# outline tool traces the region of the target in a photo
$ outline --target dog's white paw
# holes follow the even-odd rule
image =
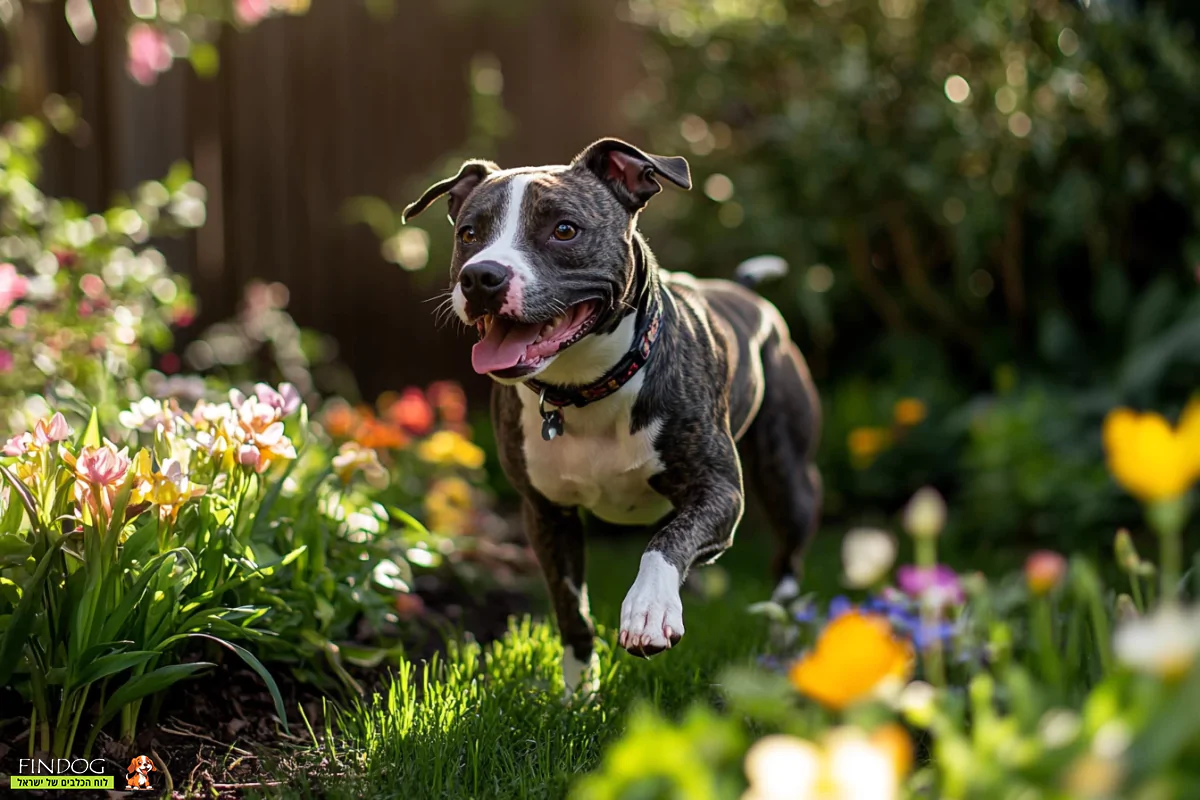
[[[565,690],[563,699],[570,699],[578,696],[585,700],[589,700],[595,697],[599,691],[599,682],[600,664],[598,655],[594,650],[586,661],[576,657],[573,646],[565,646],[562,664],[563,677]]]
[[[682,604],[679,593],[680,572],[659,553],[651,551],[644,554],[641,560],[638,574],[622,605],[619,644],[632,654],[646,657],[668,649],[680,640],[684,633]]]

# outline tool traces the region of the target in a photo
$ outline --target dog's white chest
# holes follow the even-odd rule
[[[534,488],[549,500],[559,505],[584,507],[602,519],[615,524],[642,525],[655,523],[672,510],[671,502],[650,487],[648,480],[664,468],[653,443],[661,426],[657,421],[634,433],[630,433],[630,412],[642,380],[638,376],[618,392],[606,399],[580,409],[569,407],[564,410],[565,434],[550,441],[542,440],[537,400],[531,393],[522,392],[523,411],[522,422],[527,473]]]

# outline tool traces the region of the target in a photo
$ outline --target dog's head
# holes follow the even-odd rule
[[[142,755],[138,755],[132,759],[127,769],[127,773],[131,774],[136,773],[144,775],[148,773],[157,770],[153,762],[149,757]]]
[[[454,310],[464,324],[476,326],[481,336],[472,356],[474,370],[508,384],[523,381],[544,371],[560,353],[590,335],[609,333],[632,308],[631,288],[636,281],[633,236],[638,212],[661,187],[657,176],[688,190],[692,183],[685,158],[650,155],[618,139],[603,139],[589,146],[568,165],[503,170],[489,161],[467,160],[457,174],[432,186],[403,212],[405,222],[444,195],[449,195],[449,216],[456,229],[451,268],[451,296]]]

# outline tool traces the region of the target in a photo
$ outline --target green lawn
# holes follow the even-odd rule
[[[648,702],[669,714],[677,714],[696,701],[716,701],[716,677],[725,666],[752,660],[766,642],[766,625],[744,611],[750,603],[766,599],[771,589],[766,572],[768,541],[753,528],[717,563],[730,577],[728,592],[713,598],[684,594],[686,635],[678,647],[649,661],[633,658],[614,646],[620,604],[635,575],[644,540],[634,539],[592,544],[588,567],[593,607],[601,638],[602,686],[600,699],[592,705],[567,705],[561,700],[560,647],[552,627],[543,619],[512,621],[509,635],[487,647],[452,647],[446,661],[432,665],[413,665],[401,671],[386,696],[380,696],[335,724],[336,759],[358,774],[345,782],[322,780],[320,788],[307,790],[288,780],[289,792],[330,797],[465,798],[562,798],[576,778],[596,766],[606,743],[622,732],[626,715],[640,702]],[[810,555],[807,588],[831,592],[837,581],[837,536],[823,536]]]

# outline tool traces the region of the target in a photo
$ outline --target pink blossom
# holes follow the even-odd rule
[[[0,267],[0,313],[6,312],[18,300],[26,295],[27,285],[27,279],[18,273],[15,266],[10,263],[2,263]]]
[[[28,309],[24,306],[19,306],[12,309],[9,314],[9,319],[11,326],[15,329],[22,329],[28,324]]]
[[[154,84],[159,74],[166,71],[171,65],[173,57],[170,51],[165,34],[156,28],[144,23],[138,23],[129,30],[127,38],[128,45],[127,70],[136,81],[144,85]]]
[[[14,364],[14,358],[12,352],[5,349],[0,349],[0,374],[5,374],[12,371]]]
[[[104,295],[105,288],[105,284],[103,280],[100,276],[93,274],[85,274],[80,279],[79,284],[82,291],[91,299],[97,299]]]
[[[30,448],[33,441],[32,436],[28,431],[14,436],[9,439],[0,451],[3,455],[12,457],[24,455]]]
[[[275,409],[281,417],[286,417],[295,411],[301,403],[301,397],[295,386],[286,382],[280,384],[278,391],[264,383],[255,384],[255,392],[259,401],[268,405]]]
[[[964,593],[957,575],[950,567],[940,564],[930,568],[903,566],[897,570],[897,582],[901,590],[907,595],[937,608],[960,604],[964,601]]]
[[[239,21],[243,24],[249,26],[255,25],[269,14],[271,10],[271,0],[236,0],[235,7],[235,12]]]

